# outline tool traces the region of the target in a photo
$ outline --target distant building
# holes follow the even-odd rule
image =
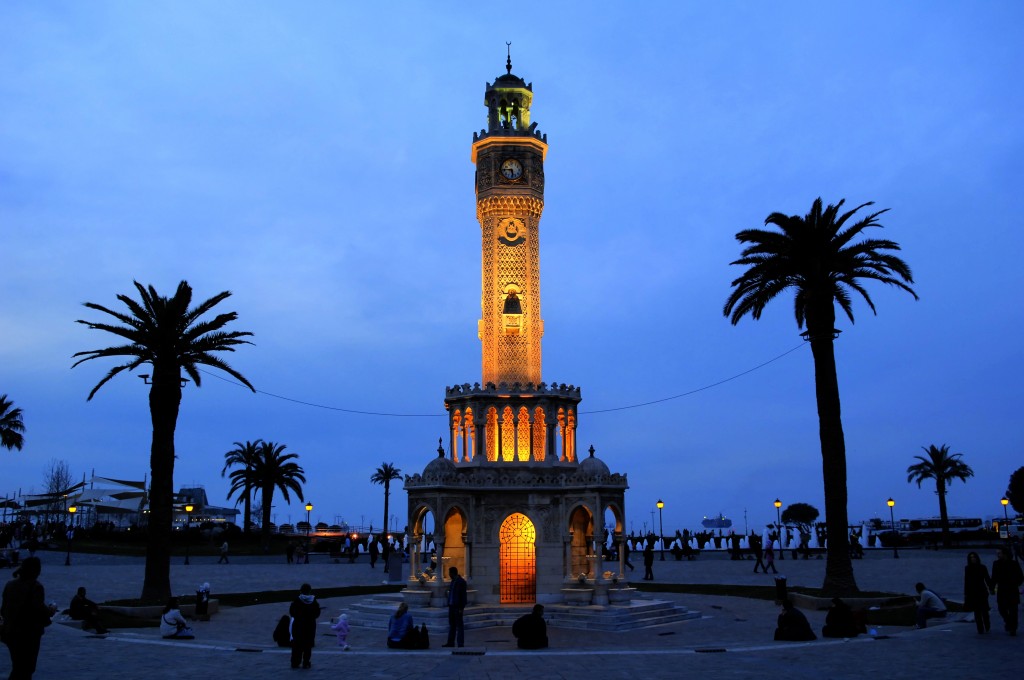
[[[238,516],[241,512],[236,508],[219,507],[210,504],[204,487],[183,487],[175,495],[173,501],[173,526],[180,528],[185,526],[186,522],[190,519],[193,524],[205,522],[238,524]],[[185,505],[190,503],[194,506],[191,513],[185,512]]]

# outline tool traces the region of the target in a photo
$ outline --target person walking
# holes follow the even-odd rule
[[[467,583],[463,577],[459,575],[457,568],[453,566],[449,568],[450,583],[447,600],[449,617],[449,626],[447,642],[442,647],[451,647],[456,646],[460,648],[464,646],[464,622],[463,615],[467,600]]]
[[[338,644],[342,649],[344,651],[350,651],[350,645],[346,642],[350,631],[350,626],[347,614],[341,612],[336,623],[329,628],[336,633]]]
[[[645,572],[643,580],[653,580],[653,569],[654,557],[653,542],[649,541],[646,545],[643,552],[643,557]]]
[[[310,584],[304,582],[300,588],[299,594],[291,603],[289,613],[292,618],[292,639],[291,666],[294,670],[300,666],[307,669],[311,668],[311,654],[316,635],[316,620],[319,616],[321,611],[320,606],[312,592]]]
[[[4,586],[0,615],[3,619],[2,638],[9,650],[11,661],[10,679],[30,679],[35,671],[42,635],[57,610],[56,605],[46,605],[44,587],[38,580],[41,570],[41,563],[38,557],[27,557],[13,574],[14,578]]]
[[[1018,627],[1018,610],[1020,602],[1020,595],[1019,590],[1024,581],[1024,575],[1019,564],[1014,560],[1008,547],[1001,547],[998,552],[998,556],[991,569],[991,577],[999,613],[1004,622],[1004,628],[1008,634],[1015,637]]]
[[[964,610],[973,612],[978,634],[988,633],[990,629],[990,618],[989,593],[994,587],[993,582],[985,565],[981,563],[978,553],[972,551],[967,554],[967,563],[964,570]]]
[[[764,551],[761,537],[754,534],[749,537],[749,542],[754,554],[756,561],[753,571],[755,573],[759,573],[759,567],[767,574],[767,567],[764,562]]]
[[[764,552],[765,556],[765,562],[764,573],[767,574],[769,567],[774,574],[779,574],[775,565],[774,538],[769,536],[768,544]]]
[[[222,544],[220,548],[220,556],[217,564],[224,563],[229,563],[228,555],[229,551],[229,546],[227,541],[225,540]]]
[[[623,552],[623,560],[624,566],[627,566],[631,572],[635,570],[629,559],[630,551],[629,543],[629,539],[621,541],[621,548],[620,548]]]

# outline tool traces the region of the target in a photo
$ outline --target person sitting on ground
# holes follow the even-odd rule
[[[408,605],[402,601],[396,611],[389,619],[387,639],[387,647],[395,649],[416,649],[418,634],[414,627],[412,617],[408,610]]]
[[[774,635],[774,641],[812,641],[817,639],[805,615],[795,607],[790,600],[786,599],[782,604],[783,611],[778,616],[778,626]]]
[[[79,587],[76,594],[71,600],[69,608],[69,614],[72,620],[82,621],[82,630],[94,629],[97,634],[105,634],[109,631],[99,622],[99,608],[97,604],[86,597],[86,587]]]
[[[833,598],[832,605],[828,611],[822,633],[823,637],[834,638],[853,638],[862,632],[855,620],[854,614],[850,607],[839,598]]]
[[[548,647],[548,638],[546,632],[546,623],[543,617],[544,607],[540,604],[535,604],[531,613],[522,616],[513,623],[512,633],[517,639],[517,646],[522,649],[540,649]]]
[[[194,639],[194,633],[187,621],[180,612],[178,598],[172,596],[165,607],[161,616],[160,625],[160,633],[163,638],[172,639]]]
[[[935,618],[945,618],[947,613],[945,605],[940,597],[934,592],[926,588],[924,584],[919,582],[914,586],[919,596],[919,603],[917,609],[916,624],[918,629],[922,629],[926,628],[928,619]]]

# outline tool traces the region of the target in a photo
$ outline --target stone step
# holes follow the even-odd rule
[[[613,631],[655,627],[690,619],[700,618],[701,614],[666,601],[646,600],[622,605],[600,606],[574,606],[559,604],[545,605],[545,616],[549,626],[560,628]],[[355,603],[347,611],[352,625],[375,629],[386,629],[389,618],[402,598],[388,593]],[[494,627],[511,626],[515,620],[532,609],[529,605],[490,605],[469,605],[464,614],[465,627],[470,630]],[[424,622],[431,631],[447,628],[447,609],[427,607],[410,609],[417,626]]]

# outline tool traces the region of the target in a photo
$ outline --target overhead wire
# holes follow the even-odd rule
[[[759,370],[775,362],[803,347],[807,343],[802,343],[774,357],[751,368],[721,380],[679,394],[629,405],[580,412],[580,415],[590,415],[620,411],[644,407],[666,402],[681,398],[702,392],[727,383]],[[254,392],[262,395],[310,407],[358,415],[405,418],[434,417],[444,417],[446,414],[432,413],[427,414],[419,413],[399,413],[368,411],[332,406],[289,397],[257,389]],[[247,387],[238,382],[203,369],[196,369],[204,374],[242,388]]]

